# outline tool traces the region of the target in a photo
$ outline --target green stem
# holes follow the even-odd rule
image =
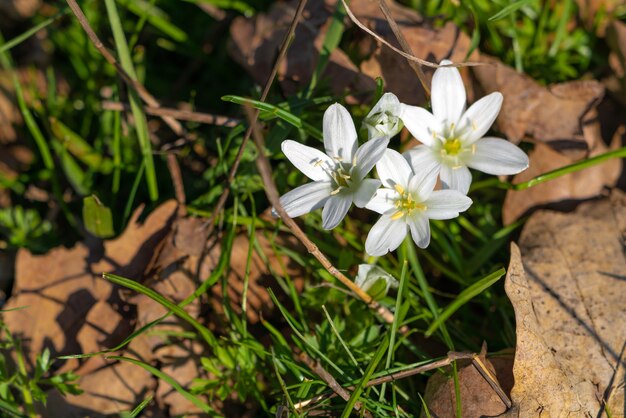
[[[626,158],[626,146],[616,150],[607,152],[585,160],[570,164],[537,176],[525,182],[517,184],[513,184],[509,182],[501,182],[494,178],[474,183],[471,189],[473,191],[488,187],[496,187],[501,189],[518,191],[527,189],[537,185],[557,178],[571,173],[583,170],[602,163],[613,158]]]

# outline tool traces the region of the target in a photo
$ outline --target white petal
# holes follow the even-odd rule
[[[357,207],[361,208],[365,207],[372,198],[378,189],[381,185],[381,181],[374,179],[364,179],[360,184],[357,190],[354,192],[353,197],[354,202]]]
[[[407,227],[404,219],[391,220],[391,215],[383,215],[371,229],[367,237],[365,245],[366,252],[373,256],[381,256],[399,247],[407,233]]]
[[[402,154],[407,161],[411,167],[414,173],[424,168],[435,164],[440,165],[439,161],[437,158],[437,152],[425,145],[419,145],[407,151]]]
[[[430,230],[429,221],[427,217],[422,214],[416,214],[411,217],[407,222],[410,228],[412,238],[416,245],[421,248],[425,248],[429,245],[430,241]]]
[[[330,195],[332,188],[330,182],[311,182],[292,190],[281,197],[280,202],[283,207],[291,218],[296,217],[306,214],[323,206]]]
[[[332,169],[335,165],[332,159],[322,152],[314,148],[304,145],[292,140],[284,140],[281,146],[282,151],[292,164],[313,181],[331,181],[328,170]]]
[[[528,168],[529,164],[528,156],[517,146],[503,139],[489,137],[478,140],[474,145],[475,149],[474,155],[467,159],[467,165],[472,168],[489,174],[498,175],[507,175],[516,174]]]
[[[398,116],[399,108],[400,104],[399,100],[395,94],[389,92],[384,94],[383,94],[379,100],[373,107],[366,117],[366,119],[380,112],[388,112],[397,116]]]
[[[463,115],[459,127],[466,127],[466,132],[464,136],[464,144],[471,144],[483,137],[490,128],[496,119],[500,111],[503,99],[502,93],[494,92],[473,103]]]
[[[444,68],[438,68],[435,72],[432,79],[431,98],[433,113],[438,120],[448,126],[453,123],[458,122],[466,104],[466,91],[460,73],[456,67],[446,67]],[[439,65],[453,64],[448,60],[442,60]]]
[[[434,134],[441,130],[441,125],[435,116],[426,110],[420,107],[401,104],[401,111],[400,116],[405,126],[413,136],[423,144],[430,146],[434,143],[435,139]]]
[[[376,165],[378,175],[385,187],[392,188],[397,184],[398,184],[405,188],[408,187],[409,178],[413,174],[410,166],[405,158],[401,154],[396,151],[388,148]]]
[[[460,212],[467,210],[471,206],[472,202],[470,198],[459,192],[454,190],[439,190],[432,193],[428,200],[424,203],[427,207],[425,213],[428,218],[441,220],[454,218],[458,216]]]
[[[444,188],[456,190],[466,195],[472,182],[472,176],[468,168],[464,166],[458,166],[453,168],[442,163],[440,173],[440,177]]]
[[[376,192],[370,201],[366,204],[365,208],[376,212],[380,214],[383,214],[395,209],[394,203],[400,196],[396,190],[385,188],[379,188]]]
[[[436,163],[429,166],[424,166],[420,169],[416,171],[414,176],[410,180],[408,188],[417,201],[425,201],[430,195],[435,187],[440,169],[440,164]]]
[[[357,142],[357,133],[352,118],[346,109],[336,102],[325,111],[323,119],[323,135],[326,152],[331,158],[339,157],[345,162],[351,162],[358,145]]]
[[[343,219],[347,213],[352,203],[352,195],[347,193],[340,193],[330,197],[325,204],[322,213],[323,228],[327,230],[335,228]]]
[[[382,138],[372,139],[363,144],[356,152],[355,157],[357,168],[357,175],[359,180],[363,179],[368,174],[383,155],[389,143],[389,138],[384,137]]]

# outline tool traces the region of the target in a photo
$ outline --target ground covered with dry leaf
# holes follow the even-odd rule
[[[506,1],[270,0],[120,0],[88,1],[0,0],[0,416],[23,417],[317,416],[414,417],[622,417],[626,416],[626,173],[626,6],[619,0]],[[356,125],[361,145],[369,143],[368,114],[384,93],[393,93],[403,104],[431,109],[433,74],[442,59],[458,64],[469,105],[494,92],[503,94],[502,108],[488,136],[503,138],[529,154],[529,168],[511,176],[491,176],[472,169],[471,207],[452,220],[430,220],[430,245],[414,244],[410,235],[395,251],[376,257],[367,254],[365,240],[379,215],[358,206],[331,231],[320,209],[291,220],[277,205],[279,197],[309,181],[293,166],[283,141],[289,139],[321,150],[328,136],[323,117],[334,102],[343,105]],[[389,140],[389,148],[405,153],[421,144],[400,124]],[[367,286],[362,282],[367,267],[379,272]],[[442,176],[435,189],[449,188]]]

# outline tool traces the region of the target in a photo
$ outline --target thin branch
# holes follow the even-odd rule
[[[245,134],[234,162],[229,173],[223,192],[215,206],[210,218],[207,222],[208,226],[207,233],[207,237],[211,236],[215,227],[215,221],[218,215],[223,208],[230,193],[230,186],[234,180],[235,176],[245,148],[249,140],[252,133],[252,128],[258,119],[260,111],[256,109],[252,117],[252,122]],[[308,0],[300,0],[296,11],[294,17],[282,43],[279,53],[273,68],[269,76],[259,101],[264,102],[268,95],[273,82],[278,72],[280,64],[286,55],[299,20],[306,4]]]
[[[263,137],[254,118],[251,109],[244,107],[250,120],[250,127],[252,130],[252,135],[258,151],[258,156],[256,162],[258,171],[261,176],[268,199],[283,221],[291,230],[294,235],[305,247],[310,254],[314,256],[327,271],[352,291],[373,310],[385,320],[389,324],[393,323],[394,315],[385,306],[381,305],[351,280],[337,269],[329,260],[307,236],[293,219],[291,219],[280,203],[279,193],[272,178],[272,171],[270,163],[265,153],[265,146]],[[408,327],[404,327],[399,331],[404,332],[408,331]]]
[[[222,126],[230,128],[237,126],[240,122],[238,119],[231,118],[226,116],[210,114],[211,113],[196,112],[171,108],[143,106],[144,112],[152,116],[167,117],[171,117],[175,119],[212,125]],[[111,101],[105,101],[101,103],[104,110],[119,111],[125,111],[130,110],[130,104]]]
[[[180,166],[178,162],[177,157],[174,153],[167,153],[167,164],[170,174],[174,188],[176,199],[178,203],[178,216],[183,218],[186,214],[186,198],[182,176]]]
[[[91,27],[86,17],[75,0],[65,0],[78,20],[81,26],[86,33],[93,44],[109,64],[115,67],[116,70],[125,83],[135,90],[144,102],[153,108],[159,108],[160,104],[146,89],[143,85],[129,75],[122,67],[115,58],[106,48]],[[170,116],[160,116],[163,120],[172,130],[177,135],[182,136],[186,135],[185,129],[177,120]]]
[[[413,52],[404,35],[393,17],[385,0],[380,0],[380,8],[386,18],[389,25],[400,45],[403,51],[412,56],[413,56]],[[408,59],[408,64],[416,74],[426,94],[426,98],[430,98],[430,89],[424,73],[419,63]]]
[[[341,0],[345,8],[346,12],[354,24],[373,37],[377,40],[408,60],[431,68],[450,67],[480,66],[488,64],[476,62],[455,63],[453,64],[441,65],[427,61],[405,52],[395,47],[378,34],[370,29],[368,27],[358,20],[347,4],[345,0]]]
[[[471,360],[473,365],[481,375],[485,379],[507,407],[510,408],[512,404],[510,400],[500,386],[497,380],[488,370],[480,359],[478,354],[463,352],[449,352],[445,358],[421,366],[373,379],[366,383],[365,387],[375,386],[394,381],[433,370],[450,365],[452,362],[465,359]],[[336,396],[336,392],[328,392],[298,403],[294,405],[296,409],[301,409],[309,405],[326,400],[330,399]],[[352,390],[354,386],[349,386],[345,389]]]
[[[305,352],[301,352],[298,356],[299,360],[304,363],[328,385],[336,395],[340,396],[346,403],[350,398],[350,393],[338,383],[332,375],[327,371],[323,367],[319,362],[314,360]],[[363,407],[362,402],[357,402],[354,406],[355,411],[360,411]],[[363,411],[364,416],[372,418],[372,416],[370,412],[366,410]]]

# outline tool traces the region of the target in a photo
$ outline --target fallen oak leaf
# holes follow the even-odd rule
[[[451,22],[447,22],[442,28],[436,28],[426,19],[419,15],[416,11],[392,1],[388,3],[389,9],[401,32],[415,55],[437,64],[444,58],[456,62],[464,62],[470,50],[471,39]],[[422,85],[405,58],[365,33],[359,32],[357,38],[359,53],[365,58],[360,67],[363,73],[374,79],[380,76],[385,82],[385,89],[397,95],[401,102],[416,105],[422,105],[426,99]],[[396,47],[400,46],[389,24],[379,7],[379,2],[368,0],[351,0],[350,7],[360,22]],[[431,77],[434,70],[430,68],[423,68],[424,72]],[[468,94],[472,98],[471,88]]]
[[[268,13],[261,13],[250,19],[239,17],[233,20],[230,30],[231,38],[228,50],[229,54],[261,85],[265,83],[273,67],[276,55],[287,30],[293,18],[298,1],[294,0],[289,2],[281,2],[273,4]],[[326,33],[328,29],[335,6],[334,2],[314,1],[306,4],[301,23],[296,27],[295,38],[279,68],[277,78],[286,96],[293,95],[300,89],[308,85],[318,62]],[[374,80],[362,74],[344,51],[336,47],[330,54],[329,61],[323,76],[329,82],[333,94],[341,95],[347,92],[367,92],[375,90]]]
[[[486,93],[500,91],[504,97],[502,108],[496,122],[497,130],[505,134],[510,141],[517,143],[528,136],[535,141],[546,143],[562,152],[571,152],[573,156],[581,157],[594,147],[594,138],[584,136],[583,127],[588,112],[594,108],[604,94],[604,88],[599,82],[590,80],[567,82],[544,87],[528,76],[519,73],[492,57],[482,55],[480,61],[488,65],[474,67],[473,72]]]
[[[615,158],[603,163],[580,171],[574,172],[552,180],[521,191],[509,190],[506,195],[502,210],[503,224],[509,225],[534,208],[546,206],[562,209],[568,209],[577,200],[588,199],[600,195],[605,188],[614,186],[618,180],[622,169],[622,160]],[[513,178],[512,183],[516,184],[525,182],[544,173],[572,164],[578,160],[562,154],[545,144],[537,143],[529,155],[530,164],[528,169]],[[611,148],[615,149],[619,146],[626,131],[623,126],[615,132]],[[608,151],[607,147],[599,140],[591,151],[590,158]]]
[[[624,377],[626,329],[623,322],[626,312],[626,282],[623,275],[626,270],[626,261],[622,246],[626,231],[626,194],[615,189],[610,198],[583,204],[573,213],[566,214],[550,211],[541,211],[534,214],[527,223],[520,238],[520,247],[511,244],[511,260],[505,284],[505,290],[515,309],[517,342],[514,370],[515,384],[511,393],[513,408],[501,417],[578,416],[604,416],[605,404],[615,416],[624,410]]]
[[[79,242],[72,248],[58,247],[42,255],[34,255],[26,250],[20,250],[17,255],[14,293],[7,303],[6,309],[25,306],[29,308],[4,314],[3,319],[10,330],[22,339],[29,369],[34,367],[36,355],[49,348],[53,356],[96,352],[116,345],[132,331],[135,314],[133,307],[120,299],[118,287],[100,278],[103,271],[126,275],[134,275],[144,270],[151,255],[151,249],[162,239],[176,210],[176,201],[169,201],[160,206],[148,216],[143,224],[137,222],[143,208],[136,210],[127,228],[117,239],[103,242],[102,249]],[[73,359],[55,364],[62,371],[72,370],[81,376],[80,386],[85,392],[80,395],[70,395],[66,398],[48,404],[45,412],[51,416],[64,416],[70,410],[80,411],[93,408],[99,413],[106,414],[119,412],[136,403],[143,392],[151,388],[152,382],[146,374],[134,368],[110,363],[100,357],[93,357],[86,360]]]

